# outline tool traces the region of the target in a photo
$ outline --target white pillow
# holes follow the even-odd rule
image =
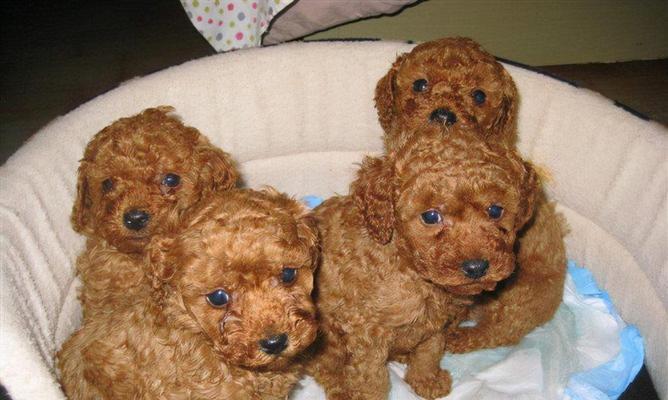
[[[349,0],[298,0],[292,6],[288,8],[273,21],[268,32],[264,37],[263,44],[274,44],[295,39],[341,24],[363,18],[380,15],[393,14],[409,4],[416,2],[418,0],[375,0],[371,1]]]

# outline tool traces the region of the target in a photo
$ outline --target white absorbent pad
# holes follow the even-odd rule
[[[441,367],[449,371],[453,379],[453,389],[447,399],[492,399],[496,400],[547,399],[585,400],[616,399],[627,387],[643,365],[644,355],[643,340],[635,327],[624,322],[615,309],[608,295],[597,287],[590,272],[569,261],[563,301],[552,321],[534,330],[516,346],[477,351],[465,354],[446,354],[441,361]],[[406,369],[404,364],[393,362],[388,365],[391,382],[390,400],[415,400],[420,399],[403,379]],[[290,400],[325,400],[324,390],[310,377],[301,380],[301,387],[293,393]]]

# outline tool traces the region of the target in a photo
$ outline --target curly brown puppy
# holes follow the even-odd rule
[[[535,216],[520,234],[519,239],[518,262],[516,271],[494,291],[480,296],[464,318],[474,322],[476,326],[452,326],[447,330],[446,351],[460,353],[486,348],[514,345],[535,328],[551,320],[562,300],[566,265],[566,259],[563,238],[566,232],[566,223],[562,215],[554,210],[554,204],[547,202],[542,191],[537,198]]]
[[[318,254],[318,238],[313,219],[299,203],[269,189],[260,192],[237,189],[213,194],[194,208],[176,234],[156,235],[148,246],[144,269],[152,282],[134,305],[90,318],[64,345],[58,356],[61,381],[67,395],[73,399],[284,399],[298,378],[299,369],[291,360],[314,340],[317,330],[315,306],[312,301],[313,273]]]
[[[410,52],[399,56],[385,76],[380,79],[375,89],[375,101],[380,123],[385,132],[386,146],[391,149],[407,138],[401,135],[412,132],[425,123],[437,125],[446,130],[453,126],[462,125],[478,126],[483,138],[513,145],[516,140],[516,111],[518,99],[516,86],[509,74],[501,64],[472,39],[453,37],[426,42],[417,46]]]
[[[445,38],[417,45],[410,53],[399,56],[389,71],[377,84],[375,100],[380,122],[385,131],[385,144],[387,152],[409,141],[416,126],[427,124],[447,134],[451,128],[470,126],[480,130],[485,141],[513,146],[516,140],[518,94],[513,80],[501,64],[475,42],[465,38]],[[542,192],[537,202],[538,211],[530,227],[521,232],[518,270],[512,279],[502,285],[493,293],[482,297],[468,318],[477,322],[476,328],[454,329],[449,336],[447,344],[449,352],[462,352],[517,343],[534,328],[550,320],[561,302],[566,271],[566,258],[563,238],[567,232],[565,220],[554,208]]]
[[[430,399],[446,395],[450,391],[451,377],[439,367],[445,344],[445,325],[459,321],[471,302],[471,295],[494,289],[496,283],[508,277],[515,268],[514,248],[516,233],[532,215],[536,186],[536,174],[514,151],[480,141],[478,133],[454,131],[444,139],[439,131],[424,129],[416,135],[413,143],[383,157],[365,159],[349,195],[331,198],[314,210],[322,237],[322,263],[316,279],[323,337],[323,344],[307,368],[324,387],[329,399],[386,399],[389,391],[387,360],[400,357],[409,364],[405,379],[419,395]]]
[[[133,301],[133,290],[142,290],[143,274],[140,267],[142,251],[153,235],[160,233],[175,225],[186,210],[209,192],[231,188],[236,184],[238,173],[229,156],[213,145],[195,128],[185,126],[169,113],[175,110],[169,105],[145,110],[141,113],[132,117],[119,119],[96,134],[87,146],[78,171],[77,194],[71,218],[74,229],[88,237],[86,248],[77,261],[77,272],[83,284],[80,295],[85,319],[90,314],[109,311],[120,304]]]

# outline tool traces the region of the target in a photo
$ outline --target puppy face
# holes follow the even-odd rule
[[[75,230],[93,236],[100,237],[124,252],[140,252],[153,235],[176,223],[183,210],[195,203],[206,192],[234,187],[238,174],[228,155],[213,146],[196,129],[185,126],[178,120],[167,113],[174,110],[168,106],[148,109],[136,116],[120,119],[97,134],[88,145],[78,172],[77,196],[72,215],[72,222]]]
[[[189,329],[204,333],[224,360],[233,364],[248,367],[274,369],[284,366],[293,357],[313,342],[317,331],[316,310],[311,298],[313,286],[313,271],[317,256],[317,234],[313,223],[299,204],[273,191],[256,192],[236,190],[215,195],[205,206],[193,212],[195,219],[177,238],[167,240],[157,239],[151,246],[155,274],[170,288],[172,301],[177,298],[178,317]]]
[[[409,53],[398,57],[391,69],[377,84],[375,101],[381,125],[389,136],[388,145],[393,146],[393,136],[403,132],[412,131],[426,123],[439,127],[445,132],[456,126],[477,126],[484,138],[509,143],[514,143],[515,111],[517,100],[517,90],[509,74],[493,57],[472,40],[463,38],[447,38],[420,44]]]
[[[383,207],[392,210],[385,228],[393,231],[393,239],[403,253],[410,256],[413,266],[422,277],[457,294],[473,294],[494,289],[497,282],[509,276],[515,268],[514,246],[517,232],[531,217],[537,189],[536,175],[530,167],[515,153],[501,146],[491,146],[481,141],[476,133],[453,133],[444,139],[437,134],[421,131],[416,141],[407,149],[399,151],[393,164],[393,179],[383,187],[391,186],[391,204]]]

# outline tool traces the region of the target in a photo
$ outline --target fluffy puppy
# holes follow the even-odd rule
[[[79,167],[76,198],[71,218],[74,229],[88,237],[86,248],[77,261],[77,272],[83,284],[80,296],[85,318],[91,313],[104,312],[133,299],[133,290],[142,290],[141,253],[153,235],[160,233],[175,225],[186,210],[210,192],[232,188],[236,183],[238,176],[235,166],[228,155],[214,146],[195,128],[185,126],[171,114],[173,107],[163,106],[147,109],[135,116],[119,119],[96,134],[87,146]]]
[[[312,301],[313,273],[318,253],[317,234],[313,220],[299,203],[269,189],[260,192],[238,189],[214,194],[196,206],[175,234],[156,235],[148,246],[144,269],[152,283],[133,305],[91,318],[64,345],[58,355],[61,383],[70,399],[284,399],[299,377],[292,359],[314,340],[317,330],[314,305]]]
[[[424,129],[414,135],[415,142],[383,157],[365,159],[349,195],[330,198],[314,211],[322,237],[322,263],[316,279],[323,336],[321,346],[307,368],[324,387],[329,399],[386,399],[389,391],[387,360],[399,357],[409,365],[405,379],[419,395],[430,399],[448,395],[451,385],[449,373],[440,369],[439,362],[444,352],[446,326],[459,320],[471,301],[471,296],[494,288],[497,282],[507,278],[515,268],[514,248],[516,233],[532,215],[536,188],[536,176],[532,168],[523,162],[515,152],[481,141],[477,132],[453,132],[444,139],[439,131]]]
[[[514,144],[516,140],[516,111],[518,99],[516,86],[505,68],[470,38],[453,37],[426,42],[417,46],[410,52],[399,56],[385,76],[378,81],[375,92],[375,103],[380,123],[385,132],[386,145],[389,150],[408,138],[402,135],[413,132],[424,123],[436,125],[447,131],[450,127],[465,125],[477,126],[483,138],[507,144]]]
[[[516,130],[518,95],[514,82],[503,66],[475,42],[465,38],[445,38],[417,45],[411,52],[399,56],[388,72],[377,84],[375,100],[380,122],[385,131],[385,146],[388,151],[410,142],[416,126],[426,124],[447,134],[453,127],[475,127],[485,141],[513,146],[516,140]],[[475,328],[454,329],[450,333],[447,344],[450,352],[465,352],[485,348],[516,344],[529,332],[552,318],[562,300],[566,266],[566,256],[563,238],[567,231],[565,220],[542,192],[538,197],[536,217],[520,235],[519,267],[512,279],[506,282],[490,295],[480,297],[468,318],[477,323]]]
[[[518,244],[517,267],[512,276],[500,284],[494,292],[481,294],[463,318],[476,325],[467,324],[462,326],[454,324],[447,330],[446,351],[454,353],[462,353],[480,349],[514,345],[535,328],[551,320],[562,300],[566,266],[565,248],[563,238],[566,233],[566,222],[562,215],[554,209],[554,204],[547,201],[544,194],[540,191],[536,203],[536,213],[520,234]]]

